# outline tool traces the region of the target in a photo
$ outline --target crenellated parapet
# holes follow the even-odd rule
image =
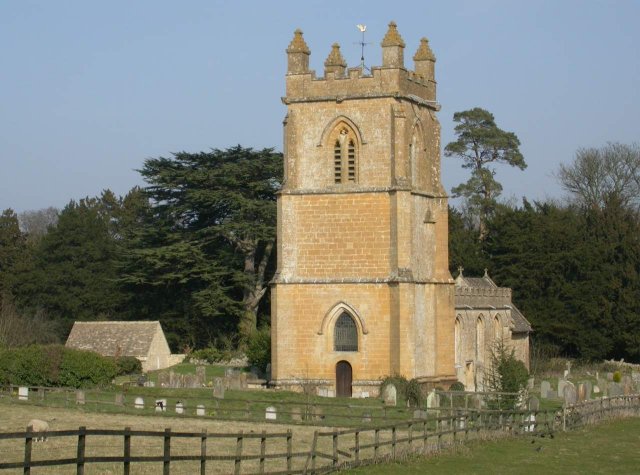
[[[309,57],[311,52],[303,38],[302,31],[296,30],[294,37],[287,51],[288,61],[285,104],[314,101],[333,101],[340,102],[348,100],[382,97],[395,97],[419,103],[435,110],[439,109],[436,100],[435,57],[424,37],[414,56],[414,70],[406,69],[404,63],[404,52],[405,44],[398,31],[395,23],[391,22],[384,38],[381,43],[382,51],[382,65],[371,67],[370,72],[360,67],[348,68],[337,43],[333,45],[330,53],[324,64],[325,68],[323,77],[316,77],[315,71],[309,69]]]
[[[510,288],[497,287],[493,288],[483,287],[475,287],[455,286],[455,303],[457,308],[467,307],[476,308],[503,308],[511,305],[512,293]]]

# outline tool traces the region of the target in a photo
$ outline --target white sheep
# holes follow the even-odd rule
[[[32,432],[36,434],[40,434],[35,437],[35,441],[46,441],[47,439],[46,434],[50,428],[49,423],[56,419],[54,418],[47,421],[39,419],[33,419],[28,422],[27,428],[32,427]]]

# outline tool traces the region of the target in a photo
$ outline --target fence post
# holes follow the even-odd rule
[[[264,473],[265,465],[266,442],[266,430],[263,430],[262,433],[260,447],[259,473],[262,474]]]
[[[239,436],[237,438],[236,454],[235,461],[234,474],[239,475],[241,470],[242,453],[243,439],[243,431],[241,431]]]
[[[287,471],[291,473],[292,467],[292,433],[291,429],[287,429],[287,435],[286,439],[287,443],[287,457],[286,455]]]
[[[355,435],[355,459],[356,465],[359,465],[360,459],[360,447],[359,430],[356,430]]]
[[[206,475],[206,464],[207,442],[207,429],[202,429],[201,442],[200,469],[201,475]]]
[[[25,451],[23,467],[24,471],[23,473],[26,475],[31,474],[30,469],[32,449],[33,437],[33,427],[28,425],[25,440]]]
[[[413,423],[411,422],[409,422],[408,427],[408,438],[409,448],[410,452],[412,450],[413,434],[413,427],[412,429]]]
[[[85,454],[86,434],[86,427],[84,426],[79,427],[77,449],[77,475],[84,475]]]
[[[316,461],[316,450],[318,435],[318,430],[314,431],[314,435],[312,444],[311,449],[308,456],[302,473],[305,474],[307,473],[309,464],[309,460],[311,460],[311,472],[315,475]]]
[[[332,437],[333,445],[333,466],[336,467],[338,466],[338,436],[337,431],[338,430],[334,429]]]
[[[396,456],[396,438],[397,440],[396,433],[396,427],[395,424],[392,428],[392,459],[395,460]]]
[[[442,448],[442,432],[441,428],[442,426],[441,422],[442,422],[440,418],[436,418],[436,429],[438,438],[437,441],[437,449],[439,452]]]
[[[379,430],[377,427],[374,432],[374,460],[378,461],[377,460],[378,458],[379,444]]]
[[[427,433],[428,428],[427,427],[427,421],[426,418],[423,422],[423,453],[426,454],[428,446],[427,441],[428,434]]]
[[[124,465],[123,470],[124,475],[130,475],[130,465],[131,443],[131,434],[130,436],[131,428],[129,427],[125,427],[124,432],[124,452],[123,461]]]
[[[170,475],[170,454],[171,448],[170,450],[171,440],[171,428],[165,428],[164,439],[164,443],[163,466],[163,475]]]

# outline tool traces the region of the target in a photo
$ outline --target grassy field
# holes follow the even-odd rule
[[[365,467],[344,472],[350,474],[490,474],[595,474],[640,474],[640,419],[636,418],[608,423],[573,432],[557,433],[554,438],[522,438],[485,442],[475,442],[466,447],[459,447],[455,451],[425,458],[413,458],[403,463],[391,463]]]

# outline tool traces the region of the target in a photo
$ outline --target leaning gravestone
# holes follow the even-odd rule
[[[29,394],[29,388],[27,387],[19,387],[18,390],[18,399],[21,400],[28,400]]]
[[[273,406],[268,406],[265,411],[265,419],[268,420],[276,420],[277,418],[277,412],[275,407]]]
[[[225,388],[223,378],[217,377],[213,379],[213,397],[220,399],[224,399],[225,393]]]
[[[397,406],[397,393],[395,385],[389,384],[385,386],[383,392],[383,396],[384,404],[388,406]]]
[[[529,399],[528,406],[530,411],[539,411],[540,405],[540,403],[537,397],[533,396]]]
[[[567,381],[567,385],[564,386],[563,394],[564,398],[564,404],[567,405],[573,405],[576,403],[577,399],[577,394],[575,386],[571,383]]]
[[[545,399],[548,398],[548,393],[551,389],[551,385],[549,381],[542,381],[541,384],[541,391],[540,389],[541,398]]]
[[[144,399],[141,397],[136,397],[134,404],[134,407],[137,409],[144,409]]]

